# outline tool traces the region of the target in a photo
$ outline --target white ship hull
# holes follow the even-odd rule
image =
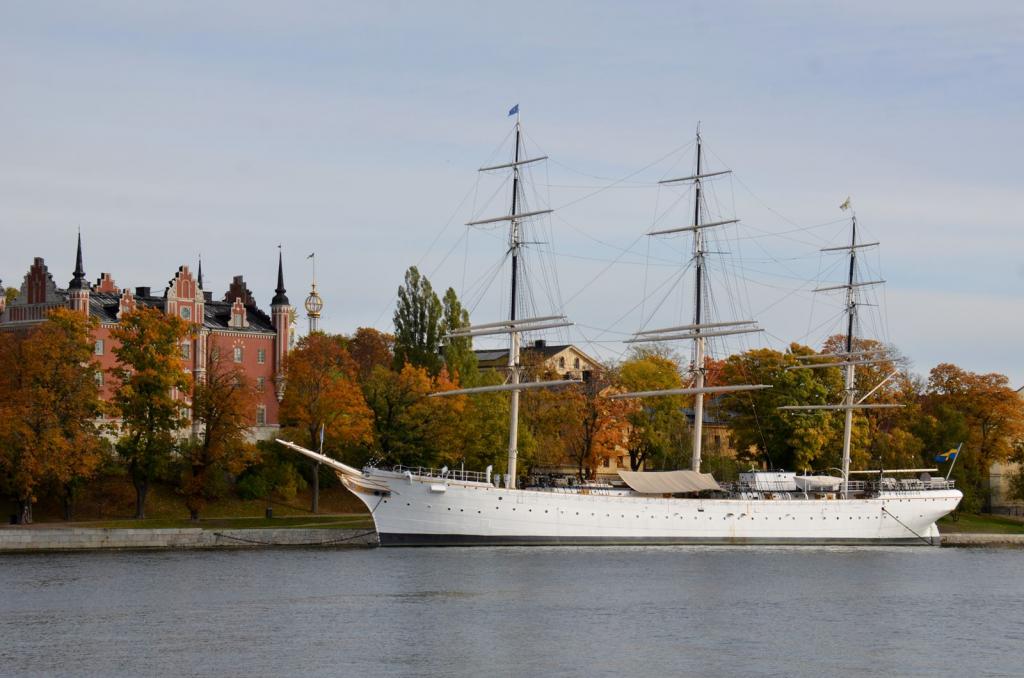
[[[489,484],[411,475],[369,468],[359,477],[339,473],[347,487],[369,507],[382,546],[565,544],[938,544],[937,520],[955,509],[963,494],[956,489],[885,492],[875,497],[851,499],[812,499],[800,494],[751,495],[747,498],[685,498],[642,495],[630,491],[530,490],[503,489]]]

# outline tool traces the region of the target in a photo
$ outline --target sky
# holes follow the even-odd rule
[[[709,264],[717,320],[755,316],[766,332],[715,347],[719,353],[797,341],[815,346],[838,330],[839,298],[810,291],[843,278],[835,257],[818,251],[849,239],[849,214],[837,208],[850,195],[863,240],[882,243],[866,252],[858,275],[887,281],[865,294],[861,333],[893,343],[922,375],[942,361],[978,372],[1001,372],[1022,386],[1024,198],[1024,6],[1014,2],[639,2],[549,2],[9,3],[0,4],[0,280],[18,287],[34,256],[43,256],[59,286],[72,278],[75,234],[81,228],[87,274],[112,273],[119,285],[164,288],[179,265],[203,261],[205,287],[220,298],[234,275],[243,274],[264,309],[273,294],[279,243],[291,302],[300,306],[312,279],[310,252],[316,252],[325,331],[349,333],[362,325],[390,329],[396,291],[408,266],[417,264],[440,292],[452,286],[471,309],[474,322],[500,320],[507,312],[507,235],[498,228],[467,228],[464,222],[508,213],[508,178],[475,171],[511,157],[511,106],[519,103],[526,152],[550,156],[524,174],[530,208],[556,210],[528,227],[527,289],[537,314],[566,313],[577,325],[550,335],[609,361],[622,358],[630,332],[689,321],[693,281],[683,275],[690,241],[685,237],[647,238],[645,231],[687,223],[687,192],[657,185],[658,180],[692,173],[694,133],[700,123],[708,168],[733,170],[708,184],[710,213],[741,220],[712,237],[718,257]]]

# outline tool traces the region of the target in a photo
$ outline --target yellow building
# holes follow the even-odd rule
[[[521,364],[526,368],[527,378],[538,379],[545,373],[553,373],[562,378],[588,380],[602,368],[599,362],[574,345],[550,345],[544,340],[537,340],[521,349]],[[481,349],[473,351],[477,357],[479,369],[488,370],[506,371],[508,366],[508,348],[499,349]]]

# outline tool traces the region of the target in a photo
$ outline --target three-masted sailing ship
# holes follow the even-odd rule
[[[703,301],[707,295],[705,231],[737,221],[704,219],[703,183],[730,170],[705,171],[699,129],[696,144],[695,173],[661,183],[693,187],[693,222],[677,227],[649,232],[650,237],[684,233],[693,237],[694,311],[692,324],[638,331],[630,343],[693,341],[692,384],[685,388],[617,394],[615,398],[651,398],[686,395],[694,398],[692,463],[689,470],[657,472],[620,472],[624,487],[517,487],[519,395],[523,389],[569,387],[573,381],[521,381],[520,348],[521,334],[571,325],[564,315],[517,318],[522,223],[552,210],[520,211],[521,167],[547,158],[521,158],[521,126],[517,115],[512,161],[480,169],[488,172],[508,170],[513,175],[510,213],[470,223],[474,225],[508,222],[511,269],[511,301],[509,319],[463,328],[451,336],[508,335],[508,383],[443,392],[436,396],[508,391],[510,398],[508,461],[503,484],[491,470],[479,471],[369,466],[360,470],[282,439],[281,444],[333,469],[341,480],[370,510],[382,546],[425,545],[598,544],[823,544],[934,543],[939,534],[935,521],[954,510],[963,496],[950,480],[928,476],[933,469],[873,470],[862,480],[850,481],[850,450],[854,411],[889,406],[864,402],[876,389],[857,399],[855,367],[884,360],[883,351],[854,350],[859,289],[882,282],[856,280],[856,253],[877,243],[858,243],[855,215],[851,221],[851,244],[832,249],[848,253],[850,264],[846,283],[819,291],[845,291],[847,316],[845,352],[807,356],[826,360],[797,365],[794,369],[841,367],[846,371],[843,403],[832,405],[789,406],[786,411],[826,409],[845,412],[842,477],[802,476],[780,471],[743,473],[739,482],[722,486],[709,474],[700,472],[704,396],[769,388],[770,384],[705,386],[705,352],[708,339],[762,331],[753,320],[709,320]]]

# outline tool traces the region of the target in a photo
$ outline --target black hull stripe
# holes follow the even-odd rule
[[[513,546],[534,545],[538,546],[565,545],[674,545],[688,544],[693,545],[927,545],[925,541],[915,537],[886,539],[840,538],[738,538],[674,537],[581,537],[503,536],[444,534],[381,533],[379,537],[381,546],[390,547],[417,546]],[[933,540],[937,546],[939,539]]]

